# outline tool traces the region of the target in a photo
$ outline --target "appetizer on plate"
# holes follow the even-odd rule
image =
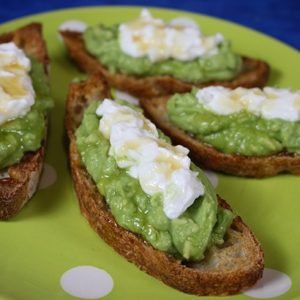
[[[185,292],[200,295],[225,295],[238,293],[242,290],[251,286],[261,277],[264,265],[263,254],[259,243],[249,228],[231,210],[228,204],[218,196],[201,170],[192,163],[187,155],[189,150],[181,146],[172,146],[168,138],[162,133],[134,107],[113,101],[108,88],[101,74],[94,74],[87,81],[71,84],[66,105],[66,127],[70,142],[70,161],[73,180],[81,211],[98,234],[120,254],[146,272],[173,287]]]
[[[300,175],[300,92],[270,87],[249,89],[241,88],[231,89],[219,86],[213,86],[200,89],[193,89],[191,93],[177,94],[167,97],[157,97],[153,99],[142,99],[141,104],[146,113],[160,129],[172,138],[173,142],[181,144],[189,148],[192,158],[205,168],[216,170],[239,176],[262,177],[275,175],[281,172],[288,172]]]
[[[43,165],[48,119],[48,111],[53,105],[50,96],[47,76],[49,64],[46,46],[42,36],[42,25],[37,23],[31,23],[12,32],[0,34],[0,173],[0,219],[7,219],[15,215],[20,210],[36,191]]]
[[[188,18],[178,18],[168,22],[152,17],[148,10],[143,10],[137,19],[127,22],[110,26],[102,24],[97,26],[90,27],[82,33],[66,30],[61,32],[70,56],[81,69],[88,73],[99,71],[104,74],[110,85],[139,97],[149,97],[190,91],[193,86],[221,85],[231,87],[243,86],[247,87],[264,86],[268,79],[269,69],[267,63],[252,58],[241,56],[233,52],[228,41],[219,33],[209,36],[204,35],[200,30],[198,24]]]

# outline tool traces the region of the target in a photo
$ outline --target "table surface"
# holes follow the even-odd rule
[[[25,16],[42,12],[59,9],[82,6],[115,5],[152,6],[177,9],[195,12],[220,18],[234,22],[251,28],[272,36],[293,47],[300,50],[300,0],[253,0],[249,1],[231,0],[188,0],[182,1],[160,0],[145,1],[139,0],[114,0],[110,1],[100,0],[74,0],[70,1],[52,0],[39,1],[35,0],[24,0],[21,2],[18,0],[0,0],[1,7],[0,14],[0,23]]]

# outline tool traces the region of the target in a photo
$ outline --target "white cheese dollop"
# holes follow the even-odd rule
[[[192,60],[198,57],[214,55],[218,53],[218,46],[224,39],[220,33],[210,36],[204,36],[195,22],[191,21],[186,18],[178,18],[168,23],[160,19],[153,18],[149,11],[145,9],[143,9],[139,18],[133,21],[121,24],[119,27],[119,40],[122,51],[128,55],[134,57],[147,57],[153,62],[164,60],[171,58],[184,61]]]
[[[266,87],[262,89],[258,88],[254,88],[248,89],[240,87],[235,89],[231,89],[218,86],[213,86],[201,89],[196,94],[198,101],[203,104],[206,109],[220,115],[226,115],[246,110],[265,119],[272,119],[277,118],[288,121],[300,121],[300,91],[296,91],[294,92],[289,89],[283,89],[270,87]]]
[[[35,100],[35,93],[33,89],[31,79],[28,73],[29,73],[31,66],[30,60],[26,56],[23,51],[16,46],[13,42],[0,44],[0,125],[8,121],[25,115],[29,111]]]
[[[181,146],[173,146],[159,139],[157,130],[154,124],[147,119],[140,113],[126,106],[120,105],[109,99],[105,99],[100,105],[96,111],[97,115],[101,116],[99,127],[100,132],[110,141],[110,147],[109,154],[115,158],[117,163],[120,168],[126,168],[129,175],[138,180],[144,192],[151,196],[157,193],[162,193],[163,199],[163,206],[164,212],[168,218],[173,219],[179,216],[193,203],[195,199],[204,194],[204,187],[197,177],[198,173],[190,170],[190,165],[191,161],[187,155],[189,150]]]

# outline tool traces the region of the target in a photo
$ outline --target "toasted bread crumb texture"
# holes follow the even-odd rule
[[[288,154],[284,152],[278,154],[265,157],[255,157],[229,154],[225,154],[219,151],[207,144],[200,142],[188,135],[177,127],[170,123],[168,119],[166,106],[169,99],[166,95],[165,97],[158,97],[151,99],[141,99],[141,104],[148,117],[166,134],[170,137],[175,144],[181,144],[189,149],[192,159],[204,168],[218,171],[239,176],[256,177],[258,178],[272,176],[282,172],[289,172],[300,176],[300,156],[298,155]]]
[[[37,151],[25,154],[21,162],[8,168],[7,172],[10,177],[6,178],[0,179],[0,219],[8,219],[18,213],[19,211],[32,196],[36,191],[43,165],[45,142]],[[47,53],[46,45],[42,37],[42,25],[35,22],[14,31],[0,35],[0,43],[5,43],[13,41],[16,45],[24,50],[27,55],[34,58],[43,64],[46,74],[49,66],[49,59]],[[45,135],[47,131],[45,130]]]
[[[62,31],[61,34],[64,40],[70,56],[81,70],[91,74],[96,71],[101,72],[106,78],[110,85],[127,92],[138,97],[152,97],[172,94],[176,92],[189,92],[192,88],[194,86],[200,87],[212,85],[220,85],[233,88],[240,86],[249,87],[264,86],[268,79],[269,73],[269,68],[266,62],[253,59],[247,57],[243,57],[242,68],[238,76],[234,79],[230,81],[213,81],[197,84],[191,84],[174,78],[170,76],[151,76],[143,78],[139,78],[134,76],[130,76],[119,73],[114,74],[109,72],[104,66],[99,63],[97,59],[89,54],[88,53],[85,48],[81,33],[68,31]]]
[[[246,288],[251,286],[261,277],[263,268],[263,254],[259,244],[248,227],[242,221],[239,217],[235,218],[224,247],[217,250],[212,250],[207,259],[203,261],[197,266],[189,266],[167,254],[157,250],[152,247],[138,236],[122,228],[116,223],[103,198],[98,192],[96,187],[81,162],[76,146],[74,133],[81,121],[83,111],[90,102],[107,97],[108,92],[100,74],[94,74],[86,83],[72,84],[68,94],[66,116],[65,122],[70,142],[70,155],[72,175],[82,214],[86,217],[90,224],[99,235],[120,254],[135,264],[141,269],[171,286],[185,292],[200,295],[224,295],[235,294]],[[228,209],[228,205],[220,198],[219,204]]]

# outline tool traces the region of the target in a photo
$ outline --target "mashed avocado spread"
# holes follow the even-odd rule
[[[208,144],[225,153],[255,156],[265,156],[275,154],[284,151],[300,155],[300,122],[293,122],[280,119],[264,119],[249,112],[243,111],[226,115],[219,115],[205,109],[195,96],[197,91],[195,88],[191,93],[181,94],[177,94],[171,97],[167,104],[167,111],[169,120],[178,127],[182,129],[197,139]]]
[[[47,79],[43,69],[43,65],[35,60],[31,59],[32,69],[31,67],[30,75],[36,95],[35,103],[30,110],[25,116],[6,122],[0,126],[0,169],[19,162],[26,151],[36,151],[41,145],[44,135],[45,128],[44,117],[44,113],[53,105],[52,100],[50,97],[49,87],[47,83]]]
[[[193,165],[193,170],[199,172],[199,178],[205,186],[205,194],[197,199],[182,215],[175,219],[168,219],[163,211],[162,196],[159,192],[151,196],[147,195],[142,189],[138,180],[131,177],[127,174],[126,169],[119,168],[114,157],[108,154],[110,146],[109,140],[104,137],[99,130],[99,118],[95,113],[100,102],[93,102],[85,112],[83,120],[76,132],[77,147],[83,162],[97,186],[99,191],[105,198],[114,217],[119,225],[142,236],[146,240],[155,248],[172,254],[176,257],[183,258],[187,260],[201,260],[209,247],[222,244],[224,236],[233,219],[233,214],[228,210],[219,208],[214,190],[200,169]],[[167,141],[166,137],[162,135],[161,139]]]
[[[141,77],[146,76],[169,75],[181,80],[191,82],[203,82],[213,80],[230,80],[241,70],[241,58],[231,51],[229,42],[225,41],[220,44],[218,53],[209,57],[203,57],[188,61],[181,61],[173,59],[169,59],[162,61],[153,63],[146,57],[135,58],[123,53],[119,44],[118,29],[118,25],[109,26],[99,25],[87,29],[83,35],[86,48],[90,54],[94,56],[112,73],[118,72],[131,75],[135,75]]]

